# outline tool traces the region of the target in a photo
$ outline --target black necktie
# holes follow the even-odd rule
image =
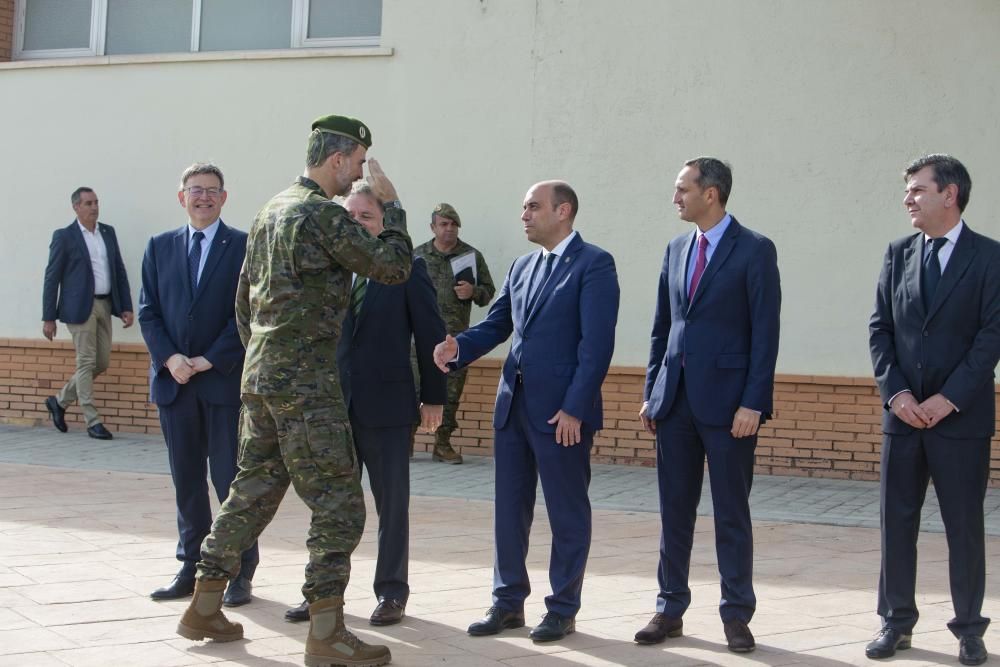
[[[540,276],[537,276],[529,302],[528,309],[529,313],[532,310],[543,288],[551,273],[556,255],[550,252],[545,259],[545,264]]]
[[[200,231],[195,231],[191,238],[191,245],[188,257],[188,266],[190,282],[192,293],[196,290],[198,279],[198,272],[202,253],[201,242],[204,237],[204,233]]]
[[[939,258],[939,251],[947,241],[945,237],[937,238],[931,240],[931,246],[923,264],[921,287],[923,304],[925,311],[928,311],[933,300],[934,294],[940,281],[942,271]]]
[[[350,304],[354,317],[357,318],[361,311],[366,290],[367,279],[363,276],[357,275],[351,293]]]

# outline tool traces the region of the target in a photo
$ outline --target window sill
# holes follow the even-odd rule
[[[255,60],[274,60],[304,58],[371,57],[382,57],[393,56],[394,50],[390,47],[336,47],[332,48],[308,48],[273,50],[148,54],[113,55],[90,57],[60,58],[0,62],[0,70],[58,67],[74,67],[163,63]]]

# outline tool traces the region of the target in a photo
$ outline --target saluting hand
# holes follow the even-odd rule
[[[400,199],[394,186],[385,173],[376,159],[370,157],[367,162],[369,173],[369,185],[376,196],[382,202],[386,202]]]
[[[458,354],[458,345],[456,339],[450,335],[446,335],[445,340],[435,346],[433,353],[433,358],[436,365],[442,372],[447,373],[450,371],[449,362],[456,358]]]

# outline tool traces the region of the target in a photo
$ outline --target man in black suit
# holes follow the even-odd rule
[[[63,321],[70,331],[76,353],[76,371],[56,396],[49,396],[44,403],[57,430],[66,432],[65,412],[70,403],[78,401],[86,423],[88,436],[98,439],[112,439],[112,435],[102,423],[93,401],[93,379],[108,369],[111,346],[111,316],[119,316],[127,329],[133,324],[132,304],[127,275],[113,226],[98,222],[99,202],[95,192],[90,187],[79,187],[71,194],[71,203],[77,217],[68,227],[56,230],[51,240],[48,264],[45,271],[43,291],[43,335],[51,341],[56,334],[56,319]]]
[[[903,202],[918,233],[892,242],[886,253],[877,289],[875,310],[870,321],[870,346],[875,376],[884,408],[881,471],[882,566],[878,589],[878,611],[884,625],[865,651],[870,659],[886,658],[910,646],[912,629],[919,618],[914,595],[921,510],[929,480],[933,480],[949,546],[949,573],[954,614],[947,626],[959,640],[959,660],[966,665],[979,665],[988,658],[982,637],[990,621],[981,614],[985,588],[984,501],[990,466],[990,441],[995,429],[995,369],[1000,359],[1000,243],[973,231],[961,218],[970,196],[971,180],[966,168],[952,156],[933,154],[915,160],[905,171],[906,193]]]
[[[179,538],[176,554],[183,567],[170,584],[151,593],[153,600],[178,599],[192,594],[201,544],[211,529],[212,515],[206,478],[209,470],[217,498],[224,502],[238,469],[237,463],[240,384],[245,351],[235,323],[235,295],[246,250],[247,234],[224,224],[219,216],[227,197],[222,173],[216,165],[196,163],[183,172],[178,199],[187,212],[189,224],[151,238],[143,257],[139,313],[139,324],[150,354],[150,400],[157,405],[175,489]],[[251,581],[259,558],[256,543],[242,553],[240,574],[232,579],[224,596],[224,604],[233,607],[251,601]]]
[[[395,624],[403,618],[409,594],[408,559],[409,444],[413,425],[419,422],[424,431],[433,432],[440,426],[447,395],[447,377],[433,364],[433,346],[447,335],[438,305],[435,290],[422,257],[413,260],[411,276],[403,285],[383,285],[355,275],[351,297],[351,306],[344,321],[336,358],[359,463],[367,470],[379,520],[377,561],[373,588],[378,603],[369,621],[376,626]],[[358,181],[345,202],[345,209],[374,237],[383,231],[384,212],[380,201],[368,185]],[[415,344],[420,380],[418,407],[410,358],[411,336]],[[308,602],[286,611],[285,618],[291,622],[309,619]]]

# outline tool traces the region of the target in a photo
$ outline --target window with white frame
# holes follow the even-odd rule
[[[348,46],[377,46],[381,36],[382,0],[16,0],[14,59],[60,58],[107,55],[260,50]]]

